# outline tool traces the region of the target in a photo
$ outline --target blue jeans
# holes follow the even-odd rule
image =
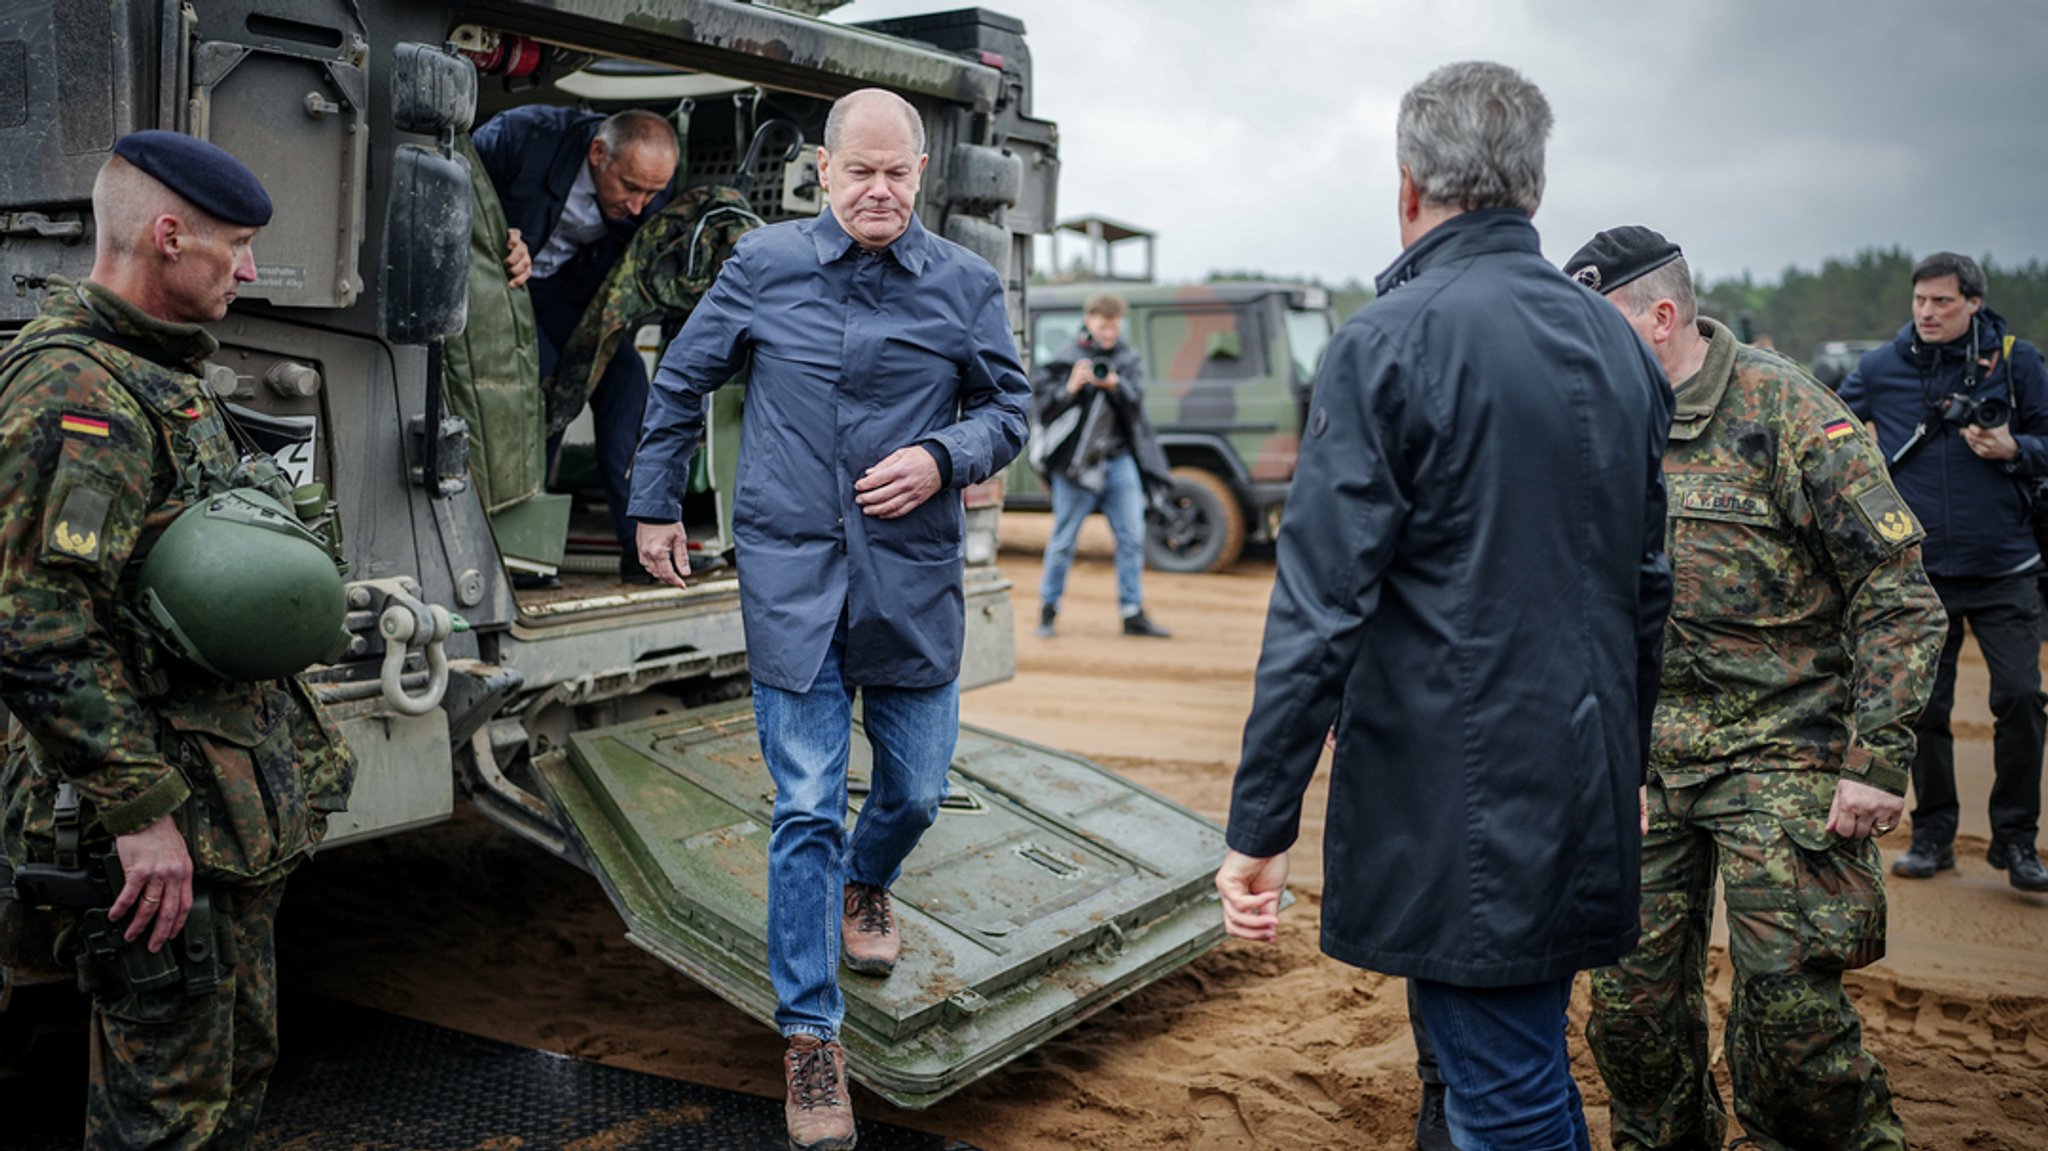
[[[1145,496],[1141,477],[1132,454],[1127,452],[1108,460],[1103,491],[1095,494],[1056,473],[1051,477],[1054,529],[1045,550],[1041,592],[1041,603],[1058,608],[1082,525],[1088,515],[1100,509],[1108,521],[1116,542],[1115,561],[1119,606],[1124,617],[1136,614],[1142,607],[1141,574],[1143,565],[1145,530]]]
[[[1571,1076],[1566,1043],[1567,1011],[1573,980],[1568,977],[1544,983],[1496,988],[1470,988],[1423,980],[1410,980],[1447,1089],[1446,1110],[1453,1141],[1463,1151],[1589,1151],[1590,1143],[1579,1093]]]
[[[796,694],[754,681],[754,707],[763,755],[776,788],[768,861],[767,936],[771,979],[779,1000],[775,1019],[784,1036],[802,1033],[836,1039],[845,1009],[837,981],[844,882],[853,881],[887,889],[897,880],[903,862],[936,817],[947,790],[947,773],[958,735],[958,682],[926,690],[862,686],[863,720],[873,755],[870,789],[849,838],[845,825],[854,686],[841,680],[843,647],[835,640],[810,691]]]

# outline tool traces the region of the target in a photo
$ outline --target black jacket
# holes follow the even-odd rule
[[[2028,478],[2048,475],[2048,379],[2040,353],[2027,341],[2015,341],[2011,357],[2004,356],[2005,320],[1990,308],[1982,307],[1975,328],[1974,388],[1965,383],[1972,342],[1969,336],[1936,347],[1922,344],[1910,322],[1891,341],[1866,353],[1839,393],[1858,417],[1875,422],[1880,447],[1889,461],[1925,419],[1928,431],[1924,440],[1892,468],[1894,484],[1926,531],[1922,558],[1928,574],[1939,577],[1989,577],[2023,570],[2039,553],[2031,529]],[[1932,413],[1936,400],[1965,391],[1976,398],[2001,397],[2012,403],[2010,427],[2021,450],[2017,459],[2000,463],[1977,456],[1963,439],[1960,427]]]
[[[1432,230],[1379,279],[1380,298],[1341,327],[1324,358],[1279,541],[1278,571],[1226,836],[1232,849],[1260,858],[1284,851],[1296,840],[1302,799],[1330,724],[1338,724],[1325,837],[1322,949],[1338,960],[1379,971],[1483,988],[1545,981],[1622,958],[1638,938],[1639,803],[1670,586],[1661,462],[1674,403],[1660,368],[1614,308],[1545,262],[1528,216],[1499,208],[1460,215]]]
[[[1133,454],[1150,501],[1156,503],[1171,488],[1170,468],[1143,405],[1145,367],[1137,350],[1127,338],[1105,352],[1096,346],[1085,327],[1066,348],[1040,368],[1034,383],[1030,463],[1043,475],[1058,473],[1091,493],[1103,490],[1107,462],[1127,451]],[[1109,364],[1120,380],[1113,391],[1088,386],[1076,395],[1066,386],[1074,364],[1084,359]]]

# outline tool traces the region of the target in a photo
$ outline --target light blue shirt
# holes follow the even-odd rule
[[[595,196],[594,180],[587,159],[580,168],[560,216],[543,249],[532,257],[532,279],[547,279],[566,263],[584,246],[605,236],[608,228]]]
[[[948,460],[954,489],[996,476],[1024,444],[1029,387],[1016,353],[1000,277],[984,259],[925,230],[914,217],[905,235],[878,253],[858,248],[828,211],[814,219],[772,225],[746,234],[663,357],[652,384],[633,472],[629,515],[644,522],[677,523],[690,459],[703,434],[704,397],[743,370],[748,374],[734,510],[734,533],[751,674],[762,683],[787,691],[808,692],[843,616],[845,641],[842,675],[847,684],[916,688],[939,686],[958,678],[963,637],[964,510],[958,490],[944,490],[896,520],[866,516],[855,501],[854,483],[872,466],[900,448],[927,443]]]

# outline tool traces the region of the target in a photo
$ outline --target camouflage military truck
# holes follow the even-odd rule
[[[1334,327],[1327,291],[1322,288],[1270,283],[1220,282],[1188,287],[1115,284],[1067,284],[1034,289],[1028,306],[1034,367],[1054,357],[1079,332],[1085,299],[1101,291],[1115,291],[1130,304],[1122,339],[1133,341],[1147,368],[1145,407],[1171,466],[1176,486],[1165,517],[1148,523],[1146,563],[1157,570],[1184,572],[1216,571],[1235,563],[1247,541],[1272,542],[1295,468],[1313,375]],[[1050,493],[1046,482],[1021,459],[1006,473],[1005,507],[1022,510],[1050,509]]]
[[[1863,340],[1827,341],[1817,346],[1808,366],[1809,373],[1831,389],[1839,389],[1842,383],[1857,367],[1863,354],[1881,345],[1883,341]]]
[[[56,276],[82,278],[92,266],[91,183],[116,138],[138,128],[174,128],[221,143],[265,180],[278,212],[255,246],[259,277],[221,324],[206,382],[298,480],[324,483],[344,526],[350,644],[343,659],[308,673],[362,763],[349,811],[334,818],[320,867],[347,869],[350,842],[395,833],[429,835],[465,802],[542,849],[593,871],[617,904],[632,940],[765,1022],[774,1008],[765,962],[765,861],[772,790],[754,738],[729,513],[744,388],[722,390],[684,513],[703,575],[687,590],[620,585],[614,562],[545,590],[515,589],[507,558],[534,526],[502,513],[540,498],[518,474],[540,412],[529,378],[454,406],[448,368],[469,314],[505,333],[461,350],[518,368],[521,337],[502,286],[471,276],[504,249],[460,154],[463,134],[495,112],[532,100],[669,115],[684,141],[679,187],[730,186],[766,222],[821,210],[813,159],[830,99],[865,85],[889,86],[920,108],[931,142],[919,212],[928,227],[979,252],[1002,272],[1021,328],[1032,236],[1053,226],[1058,158],[1055,127],[1032,116],[1032,64],[1020,21],[975,9],[852,27],[762,3],[687,0],[18,0],[0,4],[0,258],[15,290],[0,299],[0,336],[34,317]],[[913,947],[892,980],[849,977],[845,1041],[855,1077],[907,1107],[927,1104],[1201,953],[1222,937],[1208,878],[1223,848],[1217,827],[1082,760],[976,728],[962,732],[948,802],[894,890]],[[1009,678],[1015,667],[1007,583],[988,562],[998,509],[987,495],[972,509],[964,688]],[[68,977],[28,958],[7,971],[0,1003],[0,1065],[19,1057]],[[1263,326],[1234,355],[1265,363],[1278,339]],[[865,740],[855,739],[854,795],[866,786]],[[1292,439],[1293,415],[1255,417]]]

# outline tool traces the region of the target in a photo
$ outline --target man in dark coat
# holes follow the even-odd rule
[[[1892,864],[1893,875],[1920,880],[1955,867],[1953,846],[1959,815],[1950,724],[1959,652],[1966,624],[1990,671],[1995,777],[1988,802],[1992,834],[1988,860],[2023,891],[2048,891],[2048,869],[2037,854],[2044,739],[2048,726],[2039,670],[2042,560],[2030,523],[2033,479],[2048,475],[2048,376],[2037,348],[2010,335],[2003,318],[1983,304],[1986,278],[1974,260],[1951,253],[1938,253],[1920,262],[1912,274],[1914,318],[1891,341],[1865,354],[1839,392],[1858,417],[1873,421],[1899,491],[1926,531],[1923,563],[1948,615],[1948,632],[1931,697],[1918,725],[1912,770],[1912,848]]]
[[[1588,1146],[1564,1039],[1573,974],[1627,955],[1638,936],[1639,802],[1671,580],[1663,552],[1665,504],[1660,464],[1673,406],[1659,366],[1616,311],[1545,263],[1530,218],[1540,202],[1550,109],[1536,86],[1499,64],[1465,63],[1440,68],[1404,96],[1397,127],[1403,255],[1376,281],[1381,298],[1342,327],[1325,355],[1281,537],[1275,586],[1217,883],[1231,934],[1270,941],[1306,789],[1326,730],[1336,725],[1326,849],[1321,949],[1345,963],[1409,977],[1441,1063],[1452,1133],[1459,1146]]]
[[[540,347],[540,377],[554,376],[557,359],[583,314],[640,224],[667,201],[665,193],[678,165],[678,144],[674,129],[658,114],[634,109],[608,117],[553,106],[529,105],[498,114],[476,131],[472,142],[502,205],[512,239],[506,265],[513,286],[530,284]],[[646,400],[647,376],[639,356],[628,344],[612,357],[598,386],[589,392],[597,459],[612,523],[621,549],[620,578],[646,583],[647,577],[637,561],[634,523],[624,514],[629,494],[627,476]],[[547,396],[550,429],[565,427],[576,411],[557,411],[558,398]],[[559,448],[560,432],[549,436],[550,466]]]

